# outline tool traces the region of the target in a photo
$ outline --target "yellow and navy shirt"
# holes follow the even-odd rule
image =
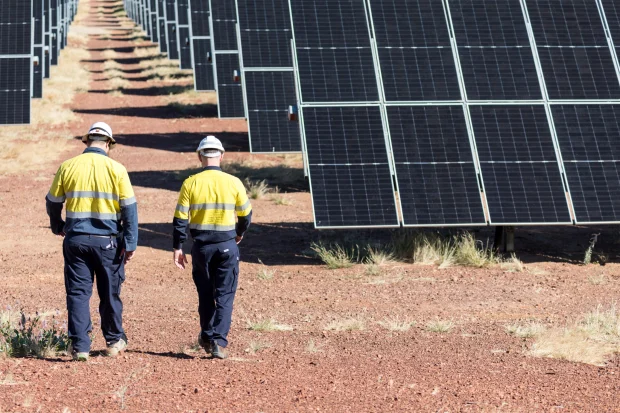
[[[186,229],[189,223],[190,232],[194,240],[209,244],[228,241],[236,236],[242,236],[248,228],[251,222],[252,208],[244,186],[238,178],[224,172],[219,167],[211,166],[205,168],[202,172],[186,179],[182,186],[173,221],[174,230],[173,237],[173,248],[180,249],[186,238]]]
[[[56,234],[64,232],[68,235],[75,234],[106,235],[124,235],[125,250],[130,251],[136,250],[138,237],[138,220],[136,199],[125,167],[108,157],[101,148],[88,148],[80,155],[62,163],[56,174],[46,200],[48,214],[52,231]],[[66,223],[62,219],[62,207],[66,201]]]

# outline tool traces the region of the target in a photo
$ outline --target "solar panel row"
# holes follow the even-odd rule
[[[380,226],[415,225],[554,224],[577,222],[614,222],[620,220],[618,199],[620,184],[617,153],[607,152],[612,159],[600,159],[600,155],[568,152],[573,134],[589,138],[590,147],[605,146],[619,125],[613,100],[620,104],[617,52],[606,34],[606,21],[599,3],[593,0],[564,1],[452,0],[441,2],[430,0],[352,0],[336,2],[325,0],[290,0],[294,31],[295,53],[298,69],[302,121],[317,227]]]
[[[613,143],[619,130],[620,90],[620,7],[611,0],[386,0],[262,0],[256,1],[178,0],[174,14],[176,45],[169,55],[178,54],[194,68],[196,90],[217,90],[220,117],[247,117],[252,152],[305,151],[317,227],[587,223],[620,221],[620,155]],[[299,104],[299,126],[287,119],[295,114],[295,102]]]

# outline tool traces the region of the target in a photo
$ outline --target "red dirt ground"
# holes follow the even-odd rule
[[[78,95],[71,106],[80,119],[69,127],[77,137],[93,122],[103,120],[111,124],[121,144],[111,155],[129,169],[139,203],[140,241],[137,256],[128,267],[123,292],[129,351],[117,360],[95,354],[88,363],[71,363],[67,357],[49,360],[27,359],[0,359],[0,411],[22,412],[185,411],[252,412],[308,411],[351,412],[561,411],[584,412],[620,411],[620,358],[614,358],[602,367],[551,359],[532,358],[525,353],[532,342],[508,335],[504,330],[505,323],[533,319],[559,326],[600,304],[608,305],[620,296],[617,229],[602,228],[601,245],[609,257],[607,265],[578,266],[593,228],[535,228],[518,230],[517,245],[527,271],[511,273],[501,269],[438,268],[405,264],[388,267],[381,276],[367,276],[361,264],[345,270],[329,270],[307,252],[311,242],[320,239],[370,239],[390,237],[390,231],[319,232],[313,229],[311,199],[307,190],[287,194],[293,205],[277,205],[268,198],[254,201],[255,223],[241,246],[241,276],[229,346],[232,358],[224,362],[207,359],[204,353],[189,350],[198,333],[197,298],[189,270],[181,272],[171,264],[171,222],[181,182],[175,172],[198,167],[193,151],[200,138],[210,132],[219,136],[230,150],[224,161],[282,159],[277,156],[249,155],[245,122],[218,120],[212,106],[200,106],[204,117],[192,117],[166,105],[173,99],[163,83],[146,83],[139,62],[150,57],[134,57],[133,48],[148,46],[148,42],[136,43],[114,15],[97,20],[98,6],[110,14],[118,2],[90,2],[90,16],[77,25],[112,29],[111,41],[92,34],[86,47],[92,55],[84,64],[92,74],[91,90]],[[43,201],[60,160],[49,163],[42,172],[0,177],[0,274],[0,305],[22,306],[26,311],[60,309],[65,318],[61,240],[50,233]],[[132,84],[119,96],[103,93],[111,89],[103,69],[104,49],[116,49],[120,66]],[[247,329],[247,320],[270,318],[292,327],[293,331],[257,332]],[[414,319],[418,323],[407,332],[390,332],[378,323],[392,316]],[[325,331],[327,323],[351,317],[365,322],[363,331]],[[426,332],[424,324],[436,317],[453,320],[457,326],[449,334]],[[84,146],[76,140],[62,160],[80,153]],[[263,268],[275,272],[272,280],[262,280],[257,276]],[[596,286],[587,278],[604,274],[608,283]],[[100,351],[105,347],[99,330],[92,351]],[[268,346],[255,352],[249,350],[253,342]],[[92,302],[93,320],[97,320],[97,297]],[[487,229],[477,234],[484,239],[492,234]],[[175,84],[190,85],[191,78]]]

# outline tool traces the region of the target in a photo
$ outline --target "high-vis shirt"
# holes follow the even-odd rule
[[[183,242],[187,239],[186,230],[189,223],[190,232],[194,240],[204,243],[215,243],[224,242],[244,234],[251,222],[252,208],[244,186],[238,178],[224,172],[219,167],[211,166],[206,168],[200,173],[190,177],[185,180],[181,189],[173,221],[174,230],[173,237],[173,248],[181,250]]]
[[[46,200],[51,229],[56,234],[63,232],[67,234],[84,234],[108,236],[124,235],[125,249],[130,252],[136,249],[138,237],[138,225],[137,204],[127,171],[121,164],[109,158],[103,150],[98,148],[88,148],[80,155],[62,163],[56,174]],[[62,219],[62,207],[66,201],[66,223]]]

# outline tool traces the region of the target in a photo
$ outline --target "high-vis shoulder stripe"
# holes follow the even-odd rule
[[[195,211],[200,210],[210,210],[214,209],[219,210],[232,210],[236,209],[234,204],[219,203],[205,203],[203,204],[192,204],[191,206],[191,210]]]
[[[249,200],[246,203],[241,206],[237,206],[235,209],[240,212],[246,210],[249,206],[250,208],[251,204]]]
[[[50,202],[57,203],[62,203],[64,202],[66,198],[65,196],[59,197],[57,197],[50,194],[52,193],[48,193],[46,197]]]
[[[86,219],[90,218],[104,220],[117,220],[121,219],[121,214],[111,213],[87,212],[77,212],[67,211],[66,215],[67,219]]]
[[[66,195],[67,198],[86,198],[105,199],[109,199],[119,201],[119,196],[115,194],[105,192],[89,191],[74,191],[72,192],[68,192]]]
[[[176,211],[187,214],[188,213],[190,208],[189,207],[178,204],[177,203]]]
[[[126,206],[128,206],[136,203],[136,198],[134,197],[129,197],[131,198],[121,199],[119,203],[121,207]]]
[[[229,225],[207,224],[191,224],[190,222],[190,226],[189,224],[190,229],[206,231],[230,231],[235,230],[235,225]]]

